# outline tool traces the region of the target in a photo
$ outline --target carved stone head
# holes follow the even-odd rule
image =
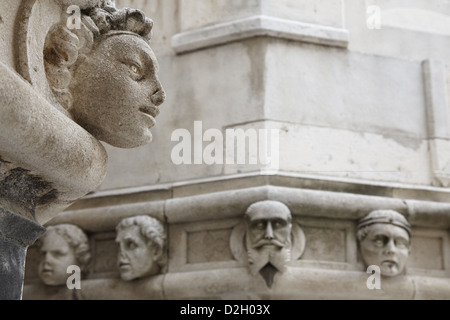
[[[46,75],[56,100],[77,123],[98,139],[119,148],[132,148],[149,143],[152,139],[151,128],[156,124],[155,119],[160,112],[159,107],[165,99],[165,93],[158,77],[158,62],[149,44],[153,23],[142,11],[131,9],[117,9],[103,4],[103,7],[88,8],[82,11],[81,29],[70,30],[63,24],[58,24],[51,29],[47,37],[44,52]]]
[[[246,244],[250,271],[253,274],[269,269],[273,269],[273,273],[279,271],[283,272],[286,267],[286,263],[291,259],[291,247],[292,217],[289,208],[281,202],[268,200],[257,202],[249,206],[245,213]]]
[[[121,221],[116,228],[117,232],[116,241],[119,245],[118,263],[121,279],[127,281],[158,274],[165,265],[164,253],[165,241],[164,227],[161,222],[149,216],[137,216],[135,217],[127,218]]]
[[[49,226],[45,234],[39,239],[38,244],[40,249],[41,257],[38,269],[38,274],[43,283],[50,286],[56,286],[65,284],[69,275],[67,272],[67,268],[72,265],[77,265],[84,274],[91,257],[89,246],[88,239],[85,233],[77,226],[68,224],[60,224],[62,225]]]
[[[405,269],[410,252],[411,239],[411,226],[403,215],[393,210],[378,210],[372,212],[358,222],[357,238],[359,243],[362,256],[367,266],[375,265],[380,267],[381,275],[390,277],[400,275]]]

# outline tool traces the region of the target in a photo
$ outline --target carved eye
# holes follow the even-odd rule
[[[130,66],[132,67],[130,67],[133,72],[137,74],[139,74],[139,68],[137,66],[133,65]]]
[[[396,242],[396,246],[399,248],[407,248],[408,246],[408,242],[406,240],[402,239],[397,239]]]
[[[373,241],[374,245],[377,247],[382,247],[387,243],[387,239],[385,237],[381,236],[377,236]]]
[[[265,229],[265,225],[264,222],[260,221],[258,222],[256,222],[252,224],[252,227],[259,230],[263,230]]]
[[[129,67],[133,74],[133,76],[134,80],[138,82],[144,79],[144,77],[141,69],[138,65],[134,64],[129,64]]]
[[[129,240],[128,242],[127,240],[125,244],[126,248],[126,249],[131,250],[133,250],[137,248],[137,244],[133,241]]]
[[[53,251],[53,256],[54,256],[58,258],[66,256],[66,252],[61,251],[57,250],[55,251]]]
[[[272,223],[274,229],[282,228],[286,226],[286,225],[285,221],[281,220],[277,220]]]
[[[383,242],[382,240],[378,239],[379,240],[375,240],[374,244],[378,247],[382,247],[384,243]]]

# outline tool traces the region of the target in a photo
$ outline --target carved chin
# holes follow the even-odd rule
[[[107,136],[102,138],[98,137],[98,139],[118,148],[134,148],[142,146],[148,144],[152,142],[152,134],[150,130],[145,130],[148,131],[144,134],[139,136],[122,137],[124,136]]]
[[[114,130],[109,130],[86,124],[81,126],[86,130],[93,136],[98,139],[111,145],[118,148],[134,148],[142,146],[148,144],[152,142],[152,134],[150,128],[145,126],[137,127],[133,127],[132,130],[126,130],[118,125],[118,128]]]
[[[381,263],[380,267],[381,273],[382,275],[390,277],[398,275],[403,271],[401,267],[400,267],[398,263],[391,262],[387,261],[385,261]]]

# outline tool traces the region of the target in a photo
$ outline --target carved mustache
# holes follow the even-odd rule
[[[286,245],[285,244],[275,239],[270,240],[262,239],[252,246],[252,248],[256,248],[255,249],[259,248],[263,246],[270,245],[274,245],[280,248],[282,248]]]

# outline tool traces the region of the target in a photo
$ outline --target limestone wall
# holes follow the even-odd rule
[[[162,125],[155,129],[155,139],[151,145],[132,151],[132,161],[128,161],[130,153],[123,150],[107,149],[114,154],[109,164],[110,172],[100,190],[125,188],[240,173],[274,169],[269,166],[197,165],[176,166],[171,160],[171,152],[177,143],[170,140],[173,131],[179,128],[188,130],[194,136],[194,121],[203,121],[203,131],[213,128],[224,132],[228,128],[280,128],[280,155],[279,172],[348,178],[389,183],[447,186],[448,104],[448,37],[437,31],[445,20],[445,11],[438,11],[444,4],[439,1],[427,4],[382,2],[338,1],[319,6],[315,1],[277,2],[265,1],[204,4],[165,2],[135,1],[129,4],[145,9],[155,19],[154,46],[160,58],[162,80],[169,95],[160,117]],[[365,10],[372,5],[379,6],[382,18],[391,17],[391,10],[414,11],[420,21],[428,21],[431,14],[440,14],[444,17],[426,30],[410,27],[405,21],[401,25],[381,23],[381,29],[369,29],[367,25],[370,14]]]

